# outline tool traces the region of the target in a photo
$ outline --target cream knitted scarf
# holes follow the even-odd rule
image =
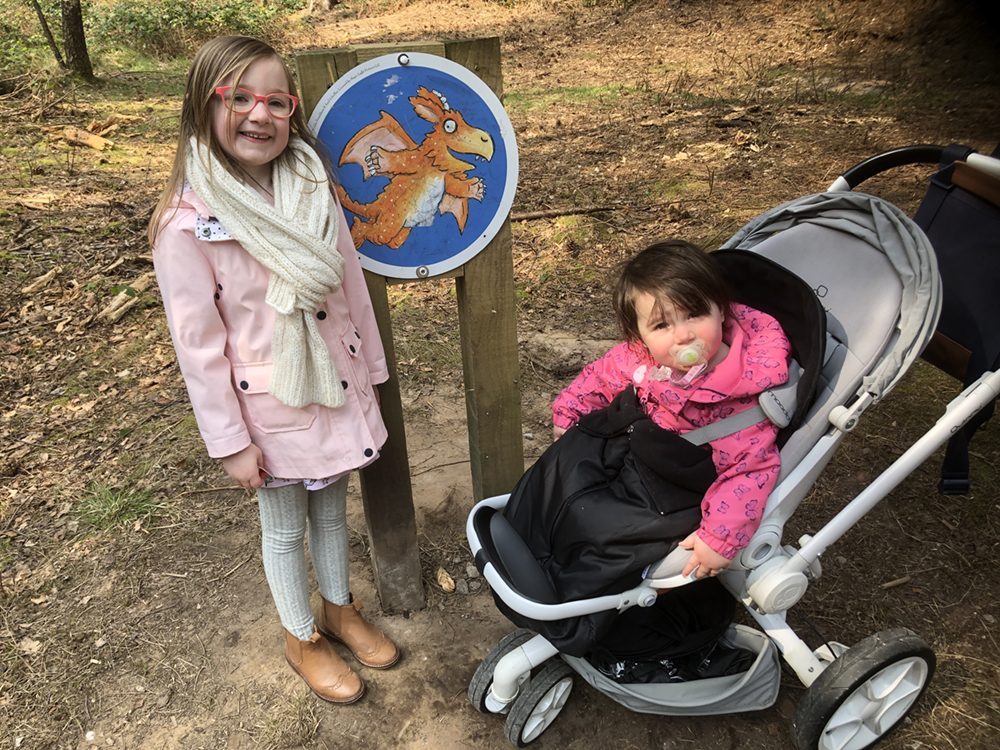
[[[326,297],[342,283],[343,259],[336,247],[339,223],[323,165],[316,152],[298,137],[291,137],[287,146],[294,156],[294,169],[275,161],[272,175],[274,195],[273,207],[254,190],[236,179],[214,156],[206,146],[192,139],[186,156],[185,175],[191,186],[225,228],[254,258],[272,272],[264,300],[276,311],[272,343],[273,373],[268,392],[290,407],[303,407],[314,402],[336,408],[344,403],[344,393],[314,315]]]

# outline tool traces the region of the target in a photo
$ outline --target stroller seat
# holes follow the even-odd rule
[[[900,376],[922,347],[928,331],[933,331],[939,305],[936,277],[926,268],[908,278],[914,288],[904,300],[904,279],[884,249],[891,240],[888,230],[879,228],[879,214],[884,214],[886,223],[907,221],[898,210],[874,198],[856,193],[815,196],[806,208],[832,203],[831,208],[811,211],[820,215],[804,217],[787,227],[788,218],[774,219],[799,210],[803,202],[761,216],[723,247],[738,247],[762,254],[796,274],[812,288],[826,312],[826,337],[819,386],[801,427],[784,445],[782,451],[782,478],[794,469],[829,428],[829,416],[838,406],[850,406],[867,376],[878,388],[873,400],[880,398],[899,380],[870,374],[885,359],[883,371],[894,369]],[[899,342],[902,330],[919,327],[918,341]],[[849,210],[849,204],[865,210]],[[843,209],[835,207],[842,201],[846,204]]]

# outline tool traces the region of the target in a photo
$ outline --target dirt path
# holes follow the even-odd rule
[[[392,298],[428,607],[404,616],[379,614],[357,488],[350,494],[354,593],[404,648],[404,660],[389,672],[364,671],[369,693],[354,707],[332,708],[315,700],[281,660],[281,633],[261,571],[254,499],[229,488],[197,440],[155,292],[138,292],[140,303],[116,323],[98,317],[110,300],[150,270],[143,235],[149,204],[166,170],[176,119],[177,75],[119,74],[97,91],[2,101],[6,121],[16,123],[0,169],[0,286],[0,397],[0,565],[3,659],[0,675],[0,735],[10,748],[509,748],[499,718],[474,712],[464,695],[474,668],[509,626],[469,567],[463,524],[472,504],[456,319],[448,283],[403,285]],[[989,151],[1000,136],[1000,56],[984,4],[966,4],[959,16],[945,0],[846,2],[460,0],[378,3],[346,2],[288,44],[289,49],[410,39],[501,35],[506,103],[517,132],[522,171],[514,212],[599,205],[618,207],[604,213],[514,224],[526,454],[537,457],[549,436],[548,403],[592,349],[613,336],[604,291],[605,269],[652,238],[676,233],[712,247],[771,205],[824,188],[842,169],[883,149],[911,143],[956,141]],[[999,730],[1000,672],[997,656],[1000,435],[995,423],[974,444],[975,493],[967,499],[936,496],[936,460],[921,468],[823,561],[827,571],[793,615],[793,625],[849,644],[888,626],[908,625],[926,638],[939,655],[938,674],[918,709],[884,747],[909,750],[992,747]],[[776,706],[753,715],[672,719],[630,713],[579,682],[565,711],[538,744],[541,748],[785,749],[800,686],[787,674]],[[873,478],[878,468],[927,427],[957,386],[922,364],[828,467],[789,538],[813,528]],[[114,150],[103,154],[66,147],[51,133],[122,113]],[[870,187],[909,211],[919,201],[926,170],[905,170]],[[102,525],[84,511],[119,502],[125,521]],[[448,569],[463,593],[445,594],[432,583],[438,566]]]

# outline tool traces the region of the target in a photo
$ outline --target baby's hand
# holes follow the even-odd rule
[[[227,474],[244,489],[256,489],[263,485],[267,475],[262,466],[263,460],[262,451],[252,443],[241,451],[221,459],[223,467]]]
[[[567,431],[566,428],[562,428],[554,425],[553,428],[553,441],[557,440]]]
[[[695,578],[703,578],[707,576],[714,576],[726,569],[731,564],[731,560],[718,554],[694,532],[678,544],[681,548],[694,550],[682,572],[682,576],[687,576],[693,572],[697,573]]]

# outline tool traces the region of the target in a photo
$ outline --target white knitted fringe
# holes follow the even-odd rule
[[[253,257],[272,272],[265,300],[276,312],[272,345],[273,371],[269,392],[288,406],[301,407],[314,403],[336,408],[344,403],[343,388],[315,319],[315,313],[326,297],[342,284],[343,259],[336,247],[339,221],[322,162],[314,150],[298,137],[291,137],[287,148],[294,153],[294,169],[273,161],[274,206],[270,204],[254,190],[238,180],[211,153],[205,145],[191,139],[186,160],[186,179],[224,227]]]

